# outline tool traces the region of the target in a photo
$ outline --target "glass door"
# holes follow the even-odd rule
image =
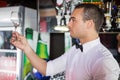
[[[0,27],[0,80],[23,80],[21,79],[22,77],[22,69],[21,71],[22,67],[22,52],[10,43],[11,35],[12,37],[12,32],[14,29],[14,27]],[[22,29],[18,28],[18,32],[22,31],[20,30]]]

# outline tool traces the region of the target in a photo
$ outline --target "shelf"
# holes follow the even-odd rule
[[[13,53],[17,53],[17,50],[12,50],[4,49],[0,49],[0,52],[4,52]]]
[[[16,74],[16,71],[4,70],[0,70],[0,72],[9,73]]]
[[[116,34],[120,33],[120,32],[99,32],[99,34]]]

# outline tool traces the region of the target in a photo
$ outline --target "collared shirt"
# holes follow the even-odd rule
[[[80,49],[76,49],[76,47],[74,46],[69,49],[71,50],[69,50],[64,54],[60,57],[52,61],[49,61],[47,64],[47,70],[46,74],[49,75],[53,75],[57,73],[61,72],[65,70],[66,76],[65,74],[66,80],[118,80],[119,74],[120,71],[119,66],[117,62],[113,57],[112,53],[105,47],[101,44],[99,37],[98,39],[88,42],[84,44],[83,45],[83,52],[80,51]]]

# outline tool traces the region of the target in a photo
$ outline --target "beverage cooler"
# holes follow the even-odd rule
[[[13,7],[4,7],[0,8],[0,80],[23,80],[23,79],[25,75],[23,77],[24,69],[24,56],[25,56],[22,51],[11,44],[10,43],[10,39],[13,31],[16,31],[23,35],[25,35],[26,28],[30,28],[34,30],[35,32],[37,29],[37,11],[33,9],[21,6],[15,6]]]

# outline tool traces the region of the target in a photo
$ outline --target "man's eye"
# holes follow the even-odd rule
[[[72,19],[73,22],[77,20],[73,19]]]
[[[76,20],[71,18],[69,19],[69,23],[70,21],[74,22]]]

